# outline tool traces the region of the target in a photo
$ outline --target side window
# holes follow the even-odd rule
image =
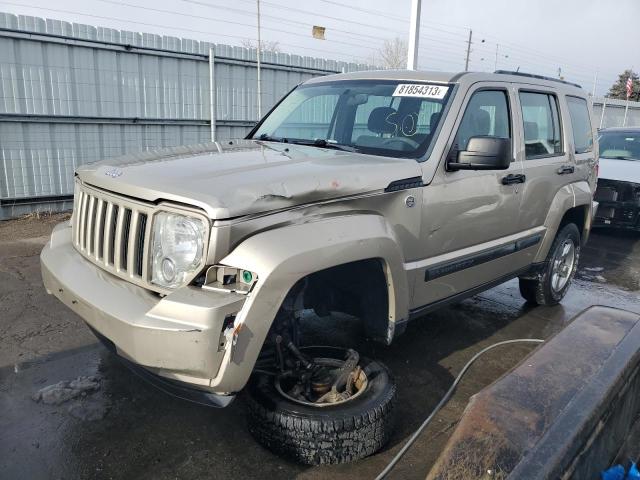
[[[458,150],[466,150],[470,138],[477,136],[488,136],[504,138],[511,138],[510,120],[507,96],[507,92],[500,90],[482,90],[473,94],[467,106],[456,135],[455,143],[457,146]]]
[[[577,97],[566,96],[571,121],[576,154],[591,152],[593,148],[593,135],[587,102],[585,99]]]
[[[520,101],[522,109],[526,159],[555,155],[563,152],[560,127],[560,120],[556,97],[552,94],[528,92],[520,92]]]

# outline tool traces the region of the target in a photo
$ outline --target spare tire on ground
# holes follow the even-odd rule
[[[276,386],[276,377],[263,373],[254,373],[247,389],[248,397],[248,429],[259,443],[276,453],[310,465],[346,463],[360,459],[375,453],[389,441],[394,425],[394,407],[396,395],[396,388],[389,371],[382,363],[364,358],[360,358],[359,364],[367,379],[366,387],[360,392],[342,403],[319,406],[303,404],[285,395]],[[306,347],[304,353],[315,358],[333,355],[344,350],[321,347]]]

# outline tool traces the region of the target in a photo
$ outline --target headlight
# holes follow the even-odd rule
[[[151,281],[159,286],[170,288],[181,286],[190,275],[194,274],[201,265],[203,255],[206,229],[203,220],[174,213],[161,212],[154,217],[152,241],[152,263],[151,268],[152,276]]]

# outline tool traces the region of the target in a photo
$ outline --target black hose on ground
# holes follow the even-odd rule
[[[409,439],[398,453],[392,459],[383,470],[376,478],[376,480],[381,480],[385,478],[413,444],[422,432],[429,424],[438,412],[447,402],[464,375],[473,363],[482,355],[492,349],[503,345],[515,343],[543,343],[545,340],[537,339],[525,338],[523,339],[515,339],[498,342],[487,347],[476,354],[467,362],[458,375],[449,389],[431,413]]]

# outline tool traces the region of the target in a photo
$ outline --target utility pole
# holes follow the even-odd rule
[[[257,106],[258,120],[260,120],[262,115],[261,114],[262,109],[261,106],[261,41],[261,37],[260,14],[260,0],[257,0]]]
[[[499,69],[497,68],[498,62],[498,58],[505,58],[505,59],[509,58],[509,55],[499,55],[499,45],[497,42],[496,44],[495,60],[494,67],[494,71],[496,71]]]
[[[626,125],[627,118],[629,106],[629,96],[627,96],[625,109],[624,112],[623,125],[621,126],[625,127]]]
[[[407,68],[410,70],[416,70],[418,66],[418,58],[419,36],[421,4],[421,0],[412,0],[411,9],[410,31],[408,49]]]
[[[606,94],[603,99],[603,103],[602,107],[601,116],[599,127],[599,129],[602,129],[603,127],[605,114],[606,108],[606,101],[607,99]]]
[[[469,34],[466,56],[465,65],[465,71],[468,71],[469,67],[469,63],[471,50],[472,38],[472,29],[470,29]]]
[[[215,51],[214,47],[210,47],[209,54],[209,85],[210,107],[210,142],[216,142],[216,106],[217,102],[216,97],[215,72]]]
[[[625,127],[626,125],[627,118],[629,106],[630,98],[631,95],[627,92],[626,100],[626,104],[624,114],[623,125],[621,126]],[[633,65],[629,71],[630,73],[628,78],[632,80],[631,87],[631,93],[633,93]]]
[[[595,99],[598,74],[599,73],[595,72],[594,79],[592,95],[593,99],[594,97]]]

